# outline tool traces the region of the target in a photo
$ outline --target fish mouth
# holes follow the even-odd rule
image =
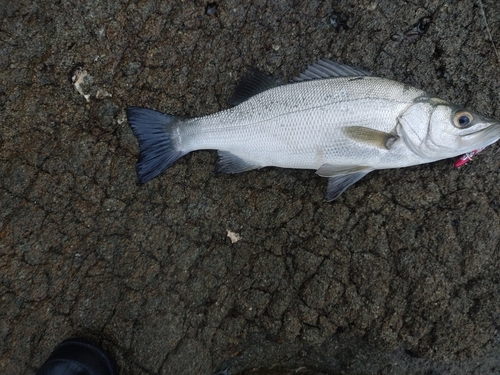
[[[464,152],[469,152],[475,149],[481,148],[485,148],[490,145],[494,143],[500,139],[500,124],[494,123],[488,127],[465,135],[462,135],[461,138],[463,145],[460,149],[469,150]]]

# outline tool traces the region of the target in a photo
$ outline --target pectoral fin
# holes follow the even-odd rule
[[[349,126],[342,129],[343,134],[347,137],[353,140],[363,143],[367,143],[377,147],[389,150],[392,146],[399,138],[399,136],[381,131],[365,127],[357,126]]]
[[[328,164],[324,164],[315,172],[320,176],[329,178],[325,198],[328,202],[336,199],[346,190],[351,186],[373,170],[373,168],[364,166],[339,166]]]

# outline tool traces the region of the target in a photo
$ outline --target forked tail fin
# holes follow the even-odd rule
[[[181,117],[173,116],[149,109],[138,107],[128,107],[127,111],[128,121],[134,134],[138,139],[140,151],[140,157],[136,165],[136,169],[138,177],[140,183],[144,183],[155,177],[164,171],[185,154],[180,148],[179,137],[176,133],[177,125],[182,119]]]

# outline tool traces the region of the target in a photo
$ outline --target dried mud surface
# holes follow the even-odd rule
[[[372,173],[332,204],[322,201],[326,182],[311,171],[268,169],[235,175],[213,175],[216,152],[204,151],[188,155],[154,181],[138,186],[134,166],[139,149],[125,118],[126,105],[141,105],[183,116],[199,116],[223,109],[241,74],[251,66],[288,80],[317,58],[330,58],[430,91],[438,96],[500,119],[500,67],[476,1],[433,1],[220,1],[215,4],[199,1],[18,1],[0,0],[0,372],[4,374],[33,374],[57,343],[68,337],[81,335],[99,342],[116,357],[121,374],[211,374],[232,365],[231,373],[284,373],[425,374],[500,373],[500,198],[498,145],[492,146],[464,168],[455,171],[452,159],[417,167]],[[493,40],[500,44],[500,1],[483,1]],[[79,65],[93,78],[80,86],[88,101],[74,87],[69,79]],[[226,230],[240,234],[241,240],[232,244]],[[421,19],[420,32],[408,33]]]

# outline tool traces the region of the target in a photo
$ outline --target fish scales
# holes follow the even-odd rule
[[[500,139],[500,123],[445,101],[423,91],[391,80],[371,76],[368,72],[326,60],[319,60],[294,79],[294,83],[283,85],[257,71],[243,77],[230,102],[234,107],[202,117],[186,119],[145,108],[129,107],[127,113],[130,125],[139,142],[140,157],[136,167],[139,181],[143,183],[155,177],[189,152],[205,149],[219,150],[218,171],[236,173],[269,166],[289,168],[313,169],[321,176],[328,177],[326,200],[336,199],[349,187],[373,170],[404,167],[435,161],[485,148]]]

